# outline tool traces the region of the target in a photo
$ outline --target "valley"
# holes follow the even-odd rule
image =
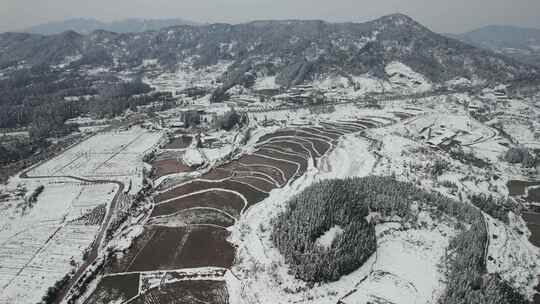
[[[98,30],[84,35],[68,32],[50,36],[10,33],[0,34],[0,87],[1,167],[7,180],[0,188],[0,303],[62,303],[73,304],[118,303],[164,304],[169,303],[312,303],[321,304],[416,303],[540,303],[540,149],[540,87],[538,69],[434,33],[406,15],[394,14],[364,23],[331,23],[320,21],[258,21],[242,24],[183,25],[150,32],[120,34]]]

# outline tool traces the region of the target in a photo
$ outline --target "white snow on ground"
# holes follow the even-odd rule
[[[66,67],[72,63],[81,59],[82,57],[82,55],[78,54],[79,55],[71,56],[66,56],[62,62],[60,64],[51,66],[51,67],[56,68],[62,69]]]
[[[211,280],[220,281],[224,278],[219,274],[226,269],[218,267],[200,267],[198,268],[184,268],[179,270],[163,271],[157,271],[149,273],[143,273],[141,277],[142,285],[144,285],[144,290],[146,290],[157,287],[161,285],[169,284],[182,281],[191,280]]]
[[[68,179],[55,179],[21,180],[14,178],[6,188],[15,187],[20,183],[25,185],[30,192],[39,185],[44,185],[44,191],[39,196],[35,206],[22,215],[18,205],[22,203],[23,199],[14,199],[4,203],[0,215],[3,220],[0,227],[0,303],[35,303],[40,301],[47,289],[72,269],[71,260],[77,263],[81,263],[83,251],[90,246],[100,226],[88,226],[69,224],[72,220],[76,219],[88,212],[98,205],[110,203],[119,187],[113,184],[88,184]]]
[[[416,93],[428,91],[432,89],[431,83],[422,75],[414,71],[409,67],[402,63],[394,61],[388,64],[385,68],[385,73],[389,76],[389,80],[393,88],[402,92]]]
[[[453,88],[457,86],[471,86],[472,84],[472,83],[469,79],[461,77],[459,78],[455,78],[445,82],[445,85],[451,88]]]
[[[438,266],[453,231],[444,224],[426,220],[430,216],[418,217],[428,223],[427,228],[404,231],[391,231],[392,226],[378,226],[376,231],[379,235],[377,252],[359,269],[335,282],[316,285],[312,288],[307,287],[305,283],[295,279],[288,273],[282,257],[269,238],[271,231],[270,223],[272,218],[282,211],[288,199],[319,179],[370,175],[377,158],[369,151],[370,141],[350,134],[344,138],[324,160],[318,169],[311,167],[306,175],[285,188],[272,191],[270,197],[264,201],[250,208],[233,229],[232,241],[239,246],[237,262],[231,272],[242,281],[241,295],[236,300],[232,299],[232,303],[334,303],[355,289],[359,291],[346,299],[345,303],[367,303],[360,300],[380,296],[388,300],[399,300],[394,303],[431,303],[441,289],[442,274]],[[382,236],[384,229],[389,231]]]
[[[397,111],[423,113],[418,116],[387,127],[367,130],[365,134],[370,140],[354,135],[345,136],[330,154],[323,158],[318,169],[310,168],[305,176],[286,188],[274,190],[268,199],[249,209],[233,230],[232,241],[239,245],[238,262],[231,272],[241,279],[243,289],[236,303],[266,302],[335,303],[353,289],[358,291],[343,299],[343,303],[363,303],[387,300],[396,303],[434,303],[444,290],[444,272],[440,264],[449,241],[455,234],[453,223],[447,224],[432,220],[427,213],[418,221],[428,223],[420,228],[399,231],[395,230],[378,238],[378,253],[358,270],[336,282],[308,287],[288,274],[283,258],[268,239],[272,227],[267,223],[280,212],[289,198],[319,179],[370,175],[395,175],[398,180],[415,182],[419,187],[440,192],[445,195],[468,203],[467,195],[481,193],[504,198],[508,193],[506,186],[509,177],[492,178],[495,170],[507,173],[516,171],[500,160],[507,148],[508,141],[490,126],[479,122],[469,115],[465,105],[473,99],[465,94],[454,94],[450,96],[427,98],[413,104],[400,102],[382,103],[384,110],[359,109],[351,105],[340,105],[328,112],[315,114],[306,108],[293,111],[277,111],[252,114],[257,120],[274,119],[283,126],[366,115],[389,117],[383,112]],[[521,220],[513,220],[509,227],[487,216],[489,224],[490,245],[488,249],[488,271],[497,272],[514,287],[526,294],[532,295],[534,286],[538,283],[535,275],[538,271],[538,250],[527,241],[528,234],[522,235],[515,230],[528,231]],[[453,138],[466,145],[463,150],[490,162],[492,167],[481,168],[453,159],[445,152],[436,147],[427,146],[429,128],[432,138],[444,136]],[[432,170],[436,160],[449,163],[441,175],[433,175]],[[390,227],[378,225],[378,233]]]
[[[330,248],[334,240],[338,237],[343,234],[343,230],[340,226],[336,225],[328,230],[315,241],[315,244],[319,246],[327,249]]]
[[[232,63],[232,61],[220,61],[218,64],[199,69],[193,68],[191,63],[188,62],[180,64],[178,70],[174,73],[161,73],[156,77],[147,77],[142,80],[158,91],[165,91],[174,92],[183,90],[188,88],[197,87],[209,89],[219,85],[219,78],[227,69]]]
[[[259,77],[257,78],[253,87],[254,90],[276,89],[279,89],[279,85],[275,83],[276,76],[267,76],[263,77]]]
[[[540,273],[540,265],[537,264],[540,259],[540,249],[531,244],[528,240],[529,233],[519,234],[516,230],[529,232],[521,218],[511,214],[510,218],[511,222],[510,226],[488,216],[486,218],[488,224],[489,236],[488,258],[486,264],[488,272],[493,273],[499,273],[501,277],[522,293],[531,296],[534,294],[534,287],[538,284],[538,280],[535,276],[531,277],[532,273]]]
[[[96,180],[113,180],[123,182],[130,193],[137,193],[142,186],[144,164],[141,160],[143,156],[157,145],[163,133],[151,131],[138,127],[133,127],[128,130],[122,131],[112,131],[98,134],[64,152],[60,155],[28,172],[29,177],[42,176],[73,176]]]
[[[123,182],[127,190],[135,194],[142,186],[144,165],[141,158],[158,144],[162,134],[158,132],[151,132],[138,127],[133,127],[128,130],[103,133],[93,136],[56,157],[31,169],[28,173],[29,179],[17,177],[11,178],[7,186],[1,186],[1,190],[13,194],[19,185],[28,189],[27,196],[40,185],[44,185],[44,190],[33,205],[24,209],[24,198],[12,196],[6,202],[2,202],[0,230],[0,303],[35,303],[39,301],[48,288],[70,271],[73,267],[70,263],[81,264],[84,250],[89,247],[96,236],[100,226],[84,226],[70,222],[93,210],[96,206],[104,204],[108,207],[118,190],[118,185],[110,183],[92,183],[80,181],[62,176],[72,176],[95,180],[111,180]]]
[[[374,263],[371,267],[372,272],[365,280],[355,286],[356,291],[341,301],[348,304],[356,303],[361,304],[373,303],[383,299],[392,303],[434,303],[445,288],[441,281],[445,278],[437,266],[445,253],[445,249],[448,245],[449,239],[455,235],[453,229],[444,224],[438,223],[434,226],[432,221],[429,229],[412,229],[404,231],[394,230],[399,228],[399,225],[391,224],[380,225],[376,228],[378,236],[377,243],[377,251]],[[384,231],[391,231],[391,234],[383,234]]]
[[[100,226],[87,226],[67,225],[59,230],[50,240],[48,240],[46,245],[35,252],[36,254],[27,260],[28,256],[22,252],[17,252],[21,255],[15,258],[4,261],[9,268],[14,266],[19,268],[14,279],[8,281],[4,284],[4,288],[0,294],[0,303],[35,303],[39,302],[46,292],[48,288],[74,268],[70,264],[71,260],[78,264],[82,263],[82,252],[90,246]],[[37,233],[36,229],[30,235],[26,234],[18,235],[17,238],[19,242],[24,242],[28,244],[38,240],[33,235]],[[31,250],[34,248],[25,246],[23,250]],[[16,262],[28,262],[23,266]]]
[[[323,110],[314,114],[314,110],[309,108],[302,108],[292,111],[289,109],[283,110],[279,110],[257,113],[249,113],[250,119],[260,122],[267,120],[275,120],[284,124],[313,124],[322,121],[332,121],[354,119],[359,117],[372,116],[394,118],[394,115],[386,110],[380,110],[361,108],[349,103],[350,104],[339,104],[331,106],[329,111]],[[399,107],[395,107],[395,110],[399,110]]]
[[[458,113],[447,111],[442,113],[438,108],[437,111],[418,118],[412,123],[407,125],[407,129],[419,135],[423,135],[428,140],[437,137],[446,133],[450,136],[457,136],[455,139],[460,141],[463,144],[470,144],[485,138],[488,138],[496,135],[496,132],[490,128],[483,125],[469,116],[462,113]]]
[[[323,159],[320,166],[322,171],[321,174],[325,179],[344,177],[365,176],[369,174],[376,162],[375,156],[369,152],[370,143],[366,140],[353,135],[346,135],[343,140],[338,143],[334,150],[330,153],[328,157]]]
[[[182,159],[185,164],[191,167],[194,167],[199,166],[205,163],[205,160],[203,155],[198,149],[194,147],[189,147],[191,148],[186,149]]]
[[[328,77],[324,77],[324,78],[313,81],[313,86],[319,89],[325,90],[336,89],[340,89],[347,88],[350,86],[349,81],[346,77],[340,76],[330,76]]]
[[[387,81],[374,77],[368,74],[363,75],[346,77],[342,76],[325,76],[315,80],[312,82],[313,88],[322,91],[327,98],[331,99],[354,99],[364,97],[368,94],[373,93],[393,92],[393,88],[391,83]]]
[[[381,93],[387,91],[391,91],[392,87],[390,83],[374,77],[367,75],[362,76],[358,76],[352,77],[358,94],[363,95],[367,93]]]
[[[437,108],[432,111],[421,116],[404,126],[405,130],[411,135],[421,142],[431,145],[436,146],[443,144],[448,144],[451,139],[461,143],[463,149],[468,152],[473,152],[478,158],[490,160],[494,162],[498,161],[499,157],[505,153],[507,148],[499,143],[507,143],[507,140],[501,137],[496,130],[479,122],[461,110],[455,109],[450,110]],[[401,135],[405,133],[400,131]]]

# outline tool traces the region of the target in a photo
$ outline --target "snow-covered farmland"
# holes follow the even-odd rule
[[[418,116],[381,128],[365,130],[364,137],[356,135],[345,135],[330,153],[323,158],[317,168],[309,167],[306,175],[285,188],[272,191],[268,199],[250,208],[234,228],[232,239],[239,246],[237,262],[232,271],[243,283],[242,292],[236,303],[263,302],[333,303],[340,299],[344,303],[365,303],[389,301],[395,303],[433,303],[445,291],[443,262],[449,240],[455,235],[453,224],[432,219],[427,213],[419,217],[420,228],[397,230],[382,225],[376,228],[379,234],[377,253],[360,268],[336,282],[320,284],[310,287],[288,274],[288,267],[270,239],[271,221],[283,208],[288,199],[319,179],[371,175],[393,175],[400,180],[414,182],[422,188],[439,192],[468,204],[467,194],[481,194],[505,197],[508,193],[506,185],[509,176],[491,178],[494,169],[512,172],[501,158],[511,143],[494,128],[473,118],[455,98],[445,97],[422,98],[421,102],[385,102],[382,110],[359,109],[351,105],[336,105],[331,111],[316,114],[307,109],[253,114],[260,120],[270,118],[291,125],[361,115],[375,116],[379,119],[388,119],[388,113],[409,112]],[[490,240],[486,253],[488,272],[498,273],[517,290],[531,297],[538,281],[535,277],[538,267],[538,250],[527,241],[529,234],[522,220],[513,218],[509,226],[485,214]],[[485,167],[450,157],[449,153],[439,148],[447,139],[456,141],[463,151],[486,161]],[[432,171],[434,162],[447,163],[446,171],[439,176]]]
[[[158,91],[176,92],[195,87],[204,88],[212,88],[219,84],[219,78],[227,69],[232,63],[231,61],[220,61],[218,64],[207,67],[203,69],[197,69],[192,67],[190,62],[182,63],[176,72],[172,73],[161,73],[156,77],[148,77],[143,80]]]
[[[47,289],[71,270],[73,266],[82,262],[83,251],[90,246],[99,229],[99,225],[86,225],[73,221],[93,210],[97,206],[110,203],[118,190],[118,186],[114,184],[91,184],[70,179],[55,178],[51,179],[13,180],[6,188],[20,183],[25,185],[31,191],[40,184],[45,187],[33,207],[27,207],[23,213],[20,208],[25,204],[25,198],[13,198],[4,203],[0,216],[3,220],[0,229],[0,303],[34,303],[39,302]]]
[[[13,177],[1,190],[8,194],[7,200],[1,204],[0,216],[3,220],[0,227],[0,303],[35,303],[40,301],[48,288],[82,263],[83,253],[94,241],[100,228],[105,213],[119,190],[119,185],[111,181],[122,182],[130,193],[136,193],[142,187],[144,163],[141,158],[155,147],[163,134],[136,127],[125,130],[118,130],[98,134],[83,142],[74,146],[58,156],[35,167],[20,177]],[[29,200],[30,195],[40,186],[44,188],[34,203]]]
[[[112,131],[96,135],[28,172],[28,177],[57,176],[72,176],[95,180],[111,180],[123,182],[132,194],[138,192],[142,185],[144,164],[142,160],[144,154],[150,152],[158,143],[162,136],[161,132],[154,132],[138,127],[133,127],[124,131]]]
[[[430,218],[429,214],[422,214],[417,220],[423,224],[423,228],[401,231],[393,224],[386,224],[377,227],[378,241],[377,252],[360,268],[336,282],[319,284],[310,287],[288,274],[288,267],[284,262],[283,257],[270,241],[271,221],[284,207],[288,199],[320,179],[339,178],[370,175],[377,164],[376,156],[370,151],[371,141],[356,135],[347,135],[339,142],[334,150],[324,157],[319,167],[310,167],[305,175],[285,188],[273,190],[269,198],[249,209],[233,229],[232,241],[239,245],[237,263],[232,269],[232,273],[239,277],[243,284],[242,293],[231,303],[284,303],[288,302],[303,303],[336,303],[339,298],[346,303],[367,303],[375,299],[384,299],[400,303],[432,303],[443,289],[441,281],[444,277],[439,266],[449,240],[454,234],[453,229],[444,223],[436,222]]]

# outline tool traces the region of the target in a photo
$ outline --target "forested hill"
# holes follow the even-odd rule
[[[498,25],[490,25],[475,30],[460,34],[447,34],[447,36],[457,39],[475,46],[491,50],[533,65],[540,66],[540,29]]]
[[[119,70],[140,66],[145,59],[156,59],[164,69],[175,69],[179,63],[200,67],[212,65],[222,60],[234,61],[227,73],[229,79],[238,83],[247,72],[256,75],[277,75],[277,82],[283,86],[298,84],[317,76],[338,71],[345,75],[358,75],[368,73],[377,76],[384,76],[384,66],[391,61],[400,61],[435,82],[440,82],[458,77],[473,79],[505,79],[525,76],[539,71],[525,64],[435,33],[405,15],[395,14],[364,23],[329,23],[321,21],[259,21],[237,25],[219,24],[200,26],[187,25],[167,28],[156,32],[121,34],[99,30],[87,35],[70,32],[49,36],[14,33],[0,34],[0,68],[5,69],[23,63],[30,66],[66,64],[65,68],[76,68],[82,65],[99,66],[113,66]]]
[[[88,34],[97,30],[103,30],[120,33],[133,33],[159,30],[166,27],[189,24],[187,25],[196,25],[195,22],[177,18],[171,19],[145,19],[133,18],[109,22],[102,22],[95,19],[77,18],[57,22],[53,22],[36,25],[26,29],[24,31],[35,34],[50,35],[59,34],[66,31],[74,31],[83,34]]]
[[[249,87],[260,77],[271,77],[278,87],[285,88],[336,75],[349,79],[365,75],[383,80],[393,76],[406,77],[398,72],[389,73],[386,69],[390,63],[397,62],[421,74],[431,83],[435,84],[458,78],[503,82],[510,79],[533,77],[540,71],[533,67],[435,33],[405,15],[395,14],[364,23],[330,23],[316,20],[258,21],[236,25],[218,24],[198,26],[182,25],[151,32],[122,34],[100,30],[84,35],[71,31],[49,36],[25,33],[0,33],[0,128],[24,127],[42,117],[47,126],[53,123],[61,127],[64,120],[79,114],[93,113],[97,117],[117,115],[128,108],[150,100],[133,100],[132,96],[150,92],[150,88],[141,81],[145,76],[147,63],[151,62],[153,76],[169,71],[190,70],[208,71],[202,69],[216,65],[224,69],[208,69],[218,74],[216,80],[208,81],[207,92],[212,92],[211,101],[219,102],[229,89],[237,85]],[[65,106],[74,96],[80,102]],[[43,113],[49,113],[56,118],[44,117]]]

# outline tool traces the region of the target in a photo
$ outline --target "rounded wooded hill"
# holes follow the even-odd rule
[[[372,212],[377,212],[384,216],[399,216],[405,221],[415,216],[411,210],[421,208],[435,214],[444,214],[459,218],[470,223],[479,218],[479,212],[467,204],[456,202],[439,194],[426,192],[409,183],[399,182],[391,178],[371,176],[371,177],[328,180],[317,183],[309,187],[289,201],[285,211],[276,218],[273,223],[272,240],[279,250],[283,254],[295,277],[310,282],[336,281],[343,275],[350,273],[360,267],[376,250],[375,224],[368,222],[367,217]],[[419,208],[411,208],[412,204]]]

